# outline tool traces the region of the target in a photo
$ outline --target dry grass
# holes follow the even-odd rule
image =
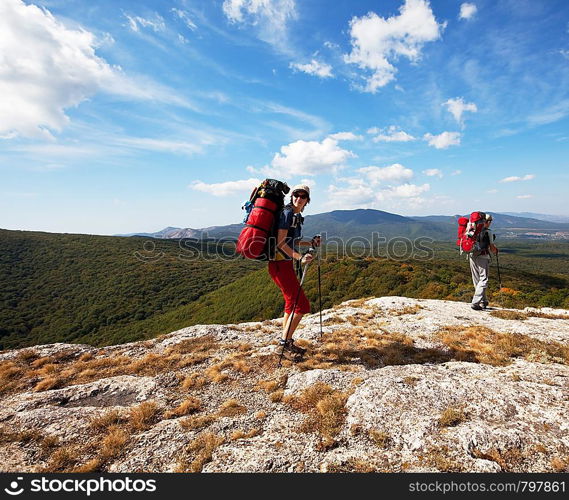
[[[92,353],[84,353],[76,359],[73,351],[59,353],[56,355],[38,358],[36,353],[29,350],[23,351],[13,360],[0,362],[0,395],[24,391],[24,390],[45,391],[66,386],[89,383],[100,379],[124,375],[154,375],[172,371],[200,363],[208,359],[220,348],[220,344],[210,335],[186,340],[168,348],[162,354],[150,353],[140,359],[134,359],[116,352],[112,355],[100,350],[97,356]]]
[[[476,458],[480,458],[496,462],[500,467],[503,472],[524,472],[522,469],[524,461],[529,458],[531,458],[531,453],[527,454],[521,449],[517,447],[505,449],[499,449],[494,447],[484,452],[476,448],[471,451],[471,455]]]
[[[195,413],[201,410],[201,401],[197,398],[193,397],[189,397],[181,403],[178,407],[173,410],[167,411],[164,415],[165,419],[177,418]]]
[[[411,315],[416,314],[424,308],[421,305],[417,304],[410,306],[404,306],[403,308],[397,309],[392,309],[387,311],[387,315],[394,316]]]
[[[219,409],[217,413],[218,417],[229,417],[236,416],[247,412],[247,408],[241,405],[238,400],[234,399],[229,399],[222,404]]]
[[[329,385],[319,382],[304,390],[300,395],[287,398],[286,401],[294,408],[308,415],[300,428],[300,432],[316,432],[320,435],[323,447],[328,448],[335,444],[335,438],[341,430],[345,421],[346,411],[345,405],[349,395],[340,391],[332,389]]]
[[[188,430],[196,430],[201,429],[210,425],[217,420],[217,415],[194,415],[186,418],[180,421],[180,425],[183,429]]]
[[[356,370],[361,365],[370,368],[377,368],[382,366],[391,365],[417,364],[429,362],[445,362],[451,360],[450,353],[434,349],[420,349],[415,347],[412,339],[405,335],[384,330],[380,328],[370,329],[359,327],[340,328],[332,332],[324,334],[322,341],[311,347],[311,355],[304,361],[295,365],[302,370],[316,369],[341,368]]]
[[[25,429],[20,431],[14,432],[10,431],[3,427],[0,430],[0,444],[4,444],[9,443],[16,442],[24,444],[31,442],[39,442],[44,439],[44,435],[39,431],[35,429]]]
[[[569,314],[554,314],[546,313],[535,311],[528,311],[524,313],[528,316],[540,318],[545,319],[560,319],[569,320]]]
[[[79,451],[77,447],[73,447],[69,448],[60,448],[53,452],[46,466],[40,469],[38,472],[43,473],[67,472],[77,464],[79,460]]]
[[[110,410],[92,419],[90,425],[94,430],[99,431],[107,431],[110,427],[115,426],[121,425],[127,422],[127,418],[123,414],[117,410]]]
[[[447,407],[442,413],[439,418],[438,423],[439,427],[454,427],[458,425],[466,420],[466,415],[463,408],[451,407]]]
[[[383,449],[388,447],[391,441],[389,434],[383,431],[379,431],[375,429],[371,429],[368,433],[371,440],[379,447]]]
[[[183,382],[182,382],[181,386],[184,390],[195,389],[199,389],[205,386],[209,383],[209,380],[203,376],[199,373],[192,373],[184,378]]]
[[[241,429],[236,429],[238,430],[233,431],[230,437],[231,441],[235,441],[241,439],[249,439],[258,435],[261,433],[261,429],[257,428],[254,428],[247,432],[246,432]]]
[[[496,310],[490,312],[490,315],[497,318],[511,320],[523,321],[528,319],[528,315],[523,312],[519,311],[511,310]]]
[[[513,358],[523,358],[529,361],[548,363],[554,363],[569,364],[569,347],[555,342],[547,343],[522,334],[502,333],[480,326],[462,327],[456,326],[454,327],[446,327],[438,332],[440,340],[449,347],[455,360],[475,362],[498,366],[504,366],[510,364]]]
[[[560,473],[565,472],[569,472],[569,456],[563,457],[565,458],[555,457],[553,458],[550,463],[552,468],[554,472]]]
[[[216,383],[222,383],[231,380],[229,376],[221,371],[222,369],[220,364],[215,364],[205,369],[205,374],[211,382]]]
[[[418,456],[420,462],[425,463],[441,472],[466,472],[463,465],[457,462],[451,455],[449,448],[446,446],[442,446],[438,447],[432,447],[426,450],[425,454]]]
[[[135,407],[131,408],[128,419],[131,429],[138,431],[142,431],[151,427],[153,423],[155,423],[158,417],[159,411],[155,401],[146,401]]]
[[[125,429],[117,425],[110,426],[107,434],[103,439],[101,444],[102,444],[99,454],[102,459],[106,461],[115,458],[122,453],[125,445],[129,439],[129,435]]]
[[[185,451],[187,455],[179,462],[176,472],[190,472],[197,473],[202,471],[204,465],[210,461],[214,450],[225,441],[222,437],[212,433],[208,432],[199,435],[196,439],[189,443]]]
[[[354,458],[350,458],[345,462],[332,464],[328,465],[326,472],[329,473],[375,473],[380,472],[373,466],[367,462],[363,460]]]

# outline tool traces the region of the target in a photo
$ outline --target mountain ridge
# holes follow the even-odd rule
[[[440,240],[454,239],[456,232],[456,221],[460,215],[404,216],[374,209],[356,209],[354,210],[338,210],[305,216],[303,231],[305,235],[326,233],[328,237],[350,238],[355,237],[371,238],[373,232],[389,238],[400,236],[414,238],[422,236]],[[490,212],[494,216],[493,227],[495,231],[502,230],[504,237],[518,237],[569,238],[569,224],[516,216],[494,212]],[[115,236],[139,236],[170,239],[187,238],[224,238],[233,239],[237,237],[244,225],[238,223],[228,225],[194,229],[190,228],[167,228],[154,233],[136,233]]]

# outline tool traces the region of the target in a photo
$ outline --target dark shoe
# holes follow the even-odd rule
[[[292,339],[287,341],[281,339],[279,345],[283,348],[283,352],[291,355],[294,361],[298,361],[302,359],[302,358],[306,352],[306,349],[300,347],[294,344],[294,342]]]
[[[483,306],[482,308],[479,304],[472,304],[471,307],[474,310],[479,311],[483,310]]]
[[[483,302],[482,303],[482,307],[483,309],[487,309],[488,307],[488,305],[489,303],[485,301]]]

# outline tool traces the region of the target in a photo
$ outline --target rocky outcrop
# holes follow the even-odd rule
[[[305,362],[277,367],[280,320],[234,325],[201,325],[180,330],[155,339],[99,349],[88,346],[56,344],[0,353],[1,400],[0,411],[0,468],[3,472],[54,471],[168,472],[177,471],[232,472],[455,471],[490,472],[509,471],[569,471],[569,311],[528,309],[510,314],[472,311],[466,303],[386,297],[347,302],[324,313],[322,337],[318,314],[306,316],[295,337],[309,349]]]

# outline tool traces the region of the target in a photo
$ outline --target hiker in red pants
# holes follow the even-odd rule
[[[298,185],[293,188],[290,203],[283,208],[278,225],[275,259],[269,262],[269,272],[271,277],[280,289],[285,301],[285,308],[283,326],[283,334],[280,344],[285,352],[300,357],[305,353],[305,349],[295,345],[292,337],[304,314],[310,313],[310,304],[303,291],[299,289],[300,285],[293,266],[293,260],[298,260],[306,266],[314,257],[308,253],[303,256],[299,251],[300,246],[309,246],[316,247],[320,245],[320,238],[316,237],[311,241],[302,241],[301,237],[303,218],[301,214],[306,206],[310,201],[310,188],[305,185]],[[291,315],[296,300],[296,307],[293,315]]]

